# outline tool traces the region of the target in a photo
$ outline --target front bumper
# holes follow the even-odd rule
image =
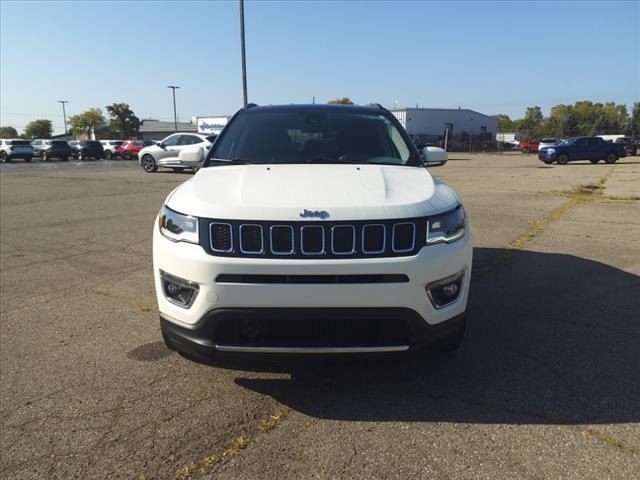
[[[440,340],[463,330],[465,325],[465,313],[460,314],[438,325],[428,325],[414,310],[403,308],[358,308],[342,309],[330,308],[280,309],[276,308],[260,309],[213,309],[193,326],[180,325],[165,315],[160,314],[161,331],[178,350],[198,356],[207,356],[217,351],[228,352],[292,354],[378,353],[399,352],[420,349],[436,343]],[[315,342],[297,343],[289,341],[287,337],[250,341],[239,339],[236,331],[228,328],[231,324],[249,321],[268,323],[271,319],[283,325],[297,324],[298,328],[317,334],[319,325],[325,326],[325,331],[320,333],[320,338],[328,329],[326,319],[332,319],[343,324],[374,323],[379,326],[381,321],[395,322],[402,327],[387,335],[378,329],[367,333],[365,340],[361,335],[356,342],[353,329],[342,337],[333,336],[329,342],[317,337]]]
[[[538,152],[538,158],[543,161],[546,160],[554,160],[558,157],[556,152],[549,152],[546,150],[542,150]]]
[[[470,231],[462,238],[450,244],[445,243],[423,247],[416,255],[404,257],[312,260],[302,259],[256,259],[212,256],[198,245],[181,242],[172,242],[160,234],[156,223],[153,236],[154,278],[163,331],[177,344],[192,344],[207,349],[216,349],[216,330],[220,322],[233,322],[251,318],[268,321],[275,318],[300,322],[322,318],[338,318],[360,322],[384,322],[394,319],[408,328],[409,341],[394,339],[395,344],[413,348],[439,337],[438,331],[449,330],[450,320],[463,317],[466,309],[471,274],[472,256],[472,240]],[[264,275],[311,275],[353,276],[406,275],[408,281],[397,283],[304,284],[215,282],[219,276]],[[198,284],[198,292],[189,309],[173,304],[165,298],[160,274],[161,270],[171,275]],[[460,272],[464,272],[460,294],[454,302],[441,308],[434,308],[425,290],[425,286]]]

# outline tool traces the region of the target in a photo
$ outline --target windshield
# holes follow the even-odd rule
[[[541,140],[541,143],[556,143],[556,139],[554,138],[545,138]]]
[[[569,138],[564,140],[563,140],[558,144],[561,145],[572,145],[578,139],[576,138]]]
[[[382,114],[364,112],[350,112],[343,110],[325,111],[311,110],[259,111],[241,113],[227,128],[210,153],[209,158],[261,164],[274,163],[366,163],[403,165],[412,164],[412,151],[393,122]]]

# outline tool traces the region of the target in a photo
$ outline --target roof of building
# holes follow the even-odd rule
[[[140,126],[139,133],[173,133],[176,129],[174,122],[168,121],[153,121],[147,120]],[[182,132],[190,132],[197,133],[197,125],[185,122],[178,122],[177,125],[177,131]]]
[[[493,117],[474,110],[463,108],[438,108],[422,107],[418,108],[412,107],[408,107],[404,108],[399,108],[391,110],[392,112],[396,112],[414,110],[433,111],[456,112],[470,112],[482,116],[493,119]]]

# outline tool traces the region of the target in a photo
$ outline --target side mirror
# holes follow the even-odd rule
[[[164,149],[165,149],[165,144],[162,142],[157,142],[156,145],[161,148]]]
[[[441,166],[445,164],[448,160],[448,154],[443,148],[429,146],[422,149],[423,165],[430,167],[437,166]]]
[[[194,165],[200,163],[203,159],[203,150],[199,147],[195,147],[197,148],[192,148],[184,149],[180,151],[178,157],[180,162],[187,164]]]

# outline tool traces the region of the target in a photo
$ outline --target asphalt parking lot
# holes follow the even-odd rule
[[[534,155],[452,155],[449,164],[432,172],[458,190],[470,215],[476,245],[467,337],[461,350],[451,356],[422,360],[407,356],[292,359],[226,357],[214,365],[195,363],[167,350],[161,340],[151,274],[151,234],[154,218],[168,192],[191,175],[170,172],[147,175],[132,161],[7,164],[0,166],[0,258],[1,262],[0,379],[1,452],[0,477],[15,479],[125,479],[442,478],[638,479],[640,462],[640,156],[622,159],[614,165],[579,162],[563,166],[544,166]]]

